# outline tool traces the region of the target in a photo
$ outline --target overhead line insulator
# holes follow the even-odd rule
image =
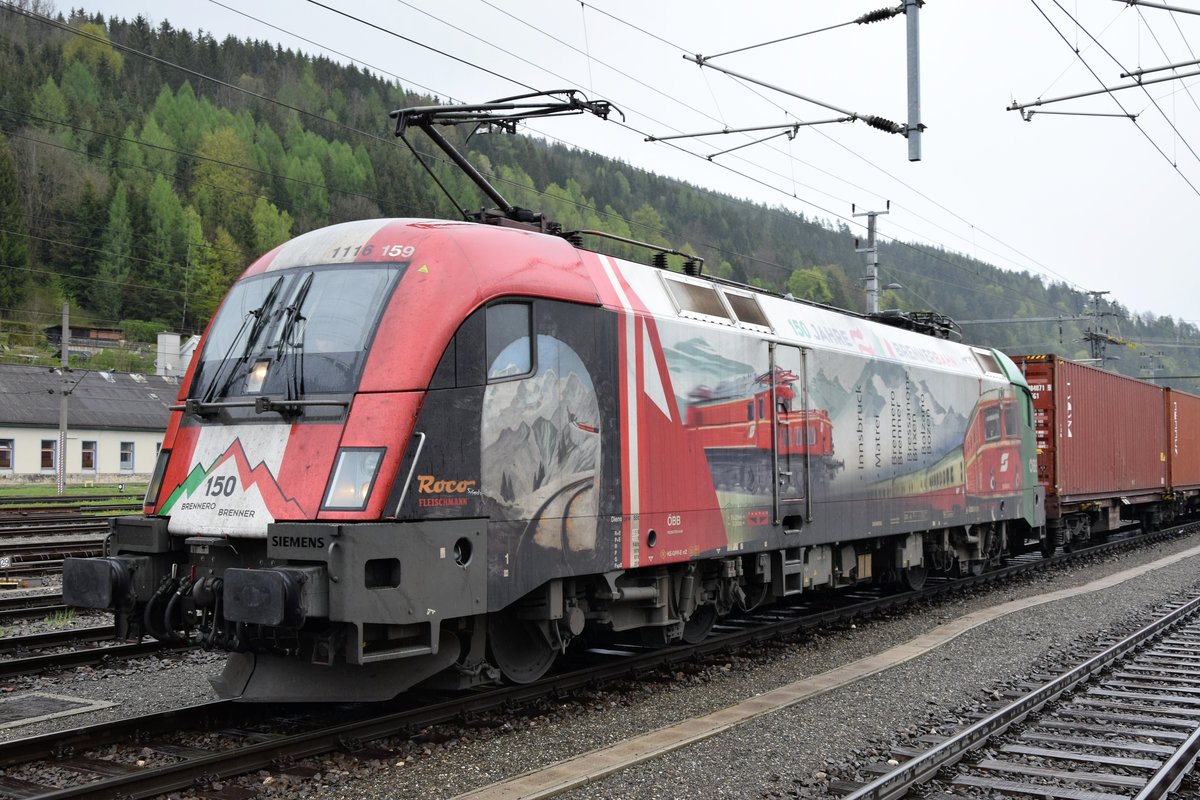
[[[902,125],[877,115],[864,115],[860,117],[868,126],[891,133],[903,133],[905,129]]]
[[[855,19],[854,22],[858,24],[868,24],[892,18],[903,13],[903,7],[885,8],[869,12]]]

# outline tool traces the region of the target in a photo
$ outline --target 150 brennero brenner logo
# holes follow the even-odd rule
[[[476,488],[477,480],[466,480],[440,479],[433,475],[417,475],[418,507],[431,507],[464,506],[468,504],[468,495],[478,493]]]

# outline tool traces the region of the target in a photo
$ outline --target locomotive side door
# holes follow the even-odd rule
[[[810,477],[810,430],[806,351],[794,346],[770,342],[769,347],[770,363],[768,375],[771,400],[773,483],[773,524],[782,524],[787,531],[799,530],[802,523],[811,519]]]

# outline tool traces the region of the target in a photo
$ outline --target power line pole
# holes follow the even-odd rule
[[[1106,360],[1113,357],[1109,357],[1106,352],[1108,344],[1118,344],[1132,347],[1128,342],[1109,333],[1108,329],[1101,321],[1104,316],[1118,316],[1115,312],[1108,310],[1102,310],[1101,305],[1104,296],[1110,293],[1106,291],[1090,291],[1086,293],[1091,296],[1091,307],[1084,313],[1093,319],[1093,323],[1087,328],[1084,334],[1084,341],[1088,341],[1091,359],[1103,367]]]
[[[1100,310],[1101,299],[1109,292],[1105,291],[1091,291],[1087,293],[1091,296],[1091,308],[1086,312],[1093,320],[1085,332],[1084,337],[1089,344],[1090,357],[1103,366],[1107,344],[1106,329],[1098,323],[1104,313]]]
[[[57,488],[57,494],[61,495],[65,493],[66,477],[66,452],[68,421],[69,371],[69,341],[70,337],[69,318],[69,304],[64,302],[63,306],[60,344],[61,366],[61,380],[58,440],[56,458]]]
[[[856,239],[856,253],[866,253],[867,273],[863,279],[866,283],[866,302],[868,315],[873,315],[879,313],[878,254],[878,248],[876,244],[876,216],[889,213],[890,209],[890,199],[884,212],[873,211],[865,212],[857,212],[852,204],[852,217],[864,216],[868,217],[867,230],[867,245],[864,249],[858,247],[858,240]]]
[[[907,33],[907,84],[908,120],[904,133],[908,141],[908,161],[921,161],[921,134],[925,126],[920,123],[920,64],[918,11],[924,0],[905,0],[904,5]]]

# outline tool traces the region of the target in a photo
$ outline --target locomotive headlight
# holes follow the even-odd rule
[[[343,448],[339,451],[322,506],[324,510],[360,511],[365,508],[384,453],[384,448]]]
[[[261,360],[256,362],[248,374],[246,380],[246,393],[257,393],[261,391],[269,370],[270,362],[266,360]]]

